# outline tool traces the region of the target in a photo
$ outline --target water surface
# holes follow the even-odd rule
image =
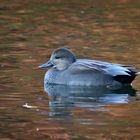
[[[139,99],[140,85],[140,75],[133,83],[133,87],[118,89],[72,87],[52,86],[47,87],[44,93],[43,78],[46,70],[36,70],[37,66],[45,62],[49,59],[51,53],[55,48],[62,47],[66,47],[72,49],[76,54],[78,58],[87,58],[135,66],[140,70],[140,13],[140,2],[137,0],[120,0],[116,1],[110,0],[99,1],[95,0],[73,0],[69,1],[59,0],[35,1],[31,0],[19,1],[15,0],[11,1],[5,0],[1,0],[0,9],[0,139],[13,140],[29,140],[33,139],[64,140],[115,140],[140,140],[140,103]]]

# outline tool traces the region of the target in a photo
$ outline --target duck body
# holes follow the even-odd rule
[[[96,61],[80,59],[70,65],[67,69],[63,70],[57,70],[56,68],[52,68],[47,71],[44,78],[44,82],[45,84],[47,83],[67,85],[77,85],[86,86],[90,86],[95,85],[93,86],[102,85],[116,85],[121,84],[118,82],[113,80],[113,79],[110,75],[104,74],[101,72],[95,69],[89,67],[89,62],[94,64],[94,63],[98,61]]]
[[[38,67],[41,68],[50,68],[46,73],[44,79],[44,84],[56,84],[67,85],[94,86],[111,85],[111,86],[131,84],[131,83],[139,73],[140,72],[135,72],[135,67],[131,66],[127,66],[119,64],[115,64],[106,62],[98,61],[87,59],[76,59],[74,54],[69,50],[65,48],[61,48],[54,51],[49,61],[42,65]]]

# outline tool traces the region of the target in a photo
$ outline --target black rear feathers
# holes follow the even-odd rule
[[[132,71],[128,71],[130,72],[126,72],[130,75],[118,75],[113,77],[113,79],[123,84],[129,84],[134,80],[136,76],[136,72]]]

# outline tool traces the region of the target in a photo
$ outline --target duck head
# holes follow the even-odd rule
[[[54,50],[51,56],[49,61],[46,63],[39,66],[39,68],[50,68],[52,67],[57,69],[58,70],[62,70],[67,69],[70,65],[76,61],[76,58],[74,54],[68,49],[64,48],[60,48],[55,50]]]

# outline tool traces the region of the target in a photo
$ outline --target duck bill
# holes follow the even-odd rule
[[[52,61],[48,61],[48,62],[43,64],[37,67],[40,68],[49,68],[55,66],[50,62]]]

